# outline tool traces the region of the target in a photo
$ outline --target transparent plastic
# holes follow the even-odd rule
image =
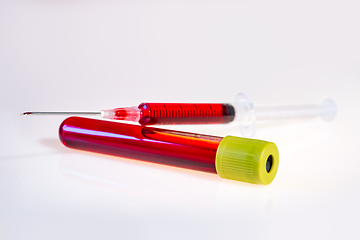
[[[187,103],[143,103],[138,106],[141,112],[141,116],[138,122],[143,125],[164,124],[223,124],[231,122],[235,116],[235,112],[233,107],[229,104],[209,104],[199,103],[195,104]]]
[[[250,137],[254,136],[256,129],[256,120],[267,120],[290,119],[299,118],[320,117],[327,121],[333,120],[336,115],[337,109],[335,102],[331,99],[326,99],[322,104],[318,105],[287,106],[276,106],[254,107],[253,103],[245,94],[239,93],[235,98],[235,104],[234,104],[236,115],[236,120],[238,121],[242,135],[246,137]]]
[[[236,118],[243,136],[248,137],[252,137],[255,133],[257,120],[269,120],[295,118],[314,117],[320,116],[325,120],[330,121],[335,117],[337,109],[335,102],[330,99],[325,100],[321,105],[285,106],[278,106],[254,107],[252,101],[240,92],[235,98],[234,104],[206,103],[141,103],[138,107],[134,106],[103,110],[100,112],[26,112],[21,115],[51,115],[55,114],[82,115],[100,115],[104,118],[108,119],[130,121],[137,122],[143,125],[152,125],[156,124],[160,125],[169,124],[173,125],[180,124],[224,124],[232,122]]]
[[[104,110],[101,111],[101,115],[103,118],[110,119],[118,120],[131,121],[137,122],[140,119],[141,111],[138,107],[134,106],[130,107],[127,107],[119,108]]]
[[[128,107],[105,110],[101,112],[102,117],[105,118],[117,120],[133,121],[138,122],[142,125],[164,125],[187,124],[225,124],[233,121],[235,114],[234,108],[231,104],[207,103],[198,103],[194,104],[190,103],[142,103],[137,107]]]
[[[326,99],[322,104],[318,105],[286,106],[275,106],[255,107],[252,101],[244,93],[240,93],[236,96],[233,104],[209,104],[197,103],[193,104],[187,103],[142,103],[137,107],[120,108],[107,110],[102,111],[102,116],[109,119],[133,121],[139,122],[141,125],[168,124],[223,124],[232,122],[235,119],[238,123],[243,136],[248,137],[253,137],[256,132],[256,120],[270,120],[302,118],[317,117],[319,116],[325,120],[330,121],[335,117],[337,109],[335,102],[331,99]]]

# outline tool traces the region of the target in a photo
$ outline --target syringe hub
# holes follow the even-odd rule
[[[101,112],[101,116],[104,118],[109,119],[120,120],[129,121],[133,121],[137,122],[140,118],[140,115],[141,113],[139,108],[135,106],[131,106],[133,107],[125,107],[112,109],[102,110]]]

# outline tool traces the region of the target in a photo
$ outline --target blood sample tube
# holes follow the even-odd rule
[[[217,174],[224,178],[259,184],[267,184],[271,183],[275,176],[278,168],[279,159],[278,150],[274,143],[259,140],[236,137],[232,136],[220,137],[142,126],[101,120],[78,117],[71,117],[64,120],[59,129],[59,136],[61,141],[65,146],[76,149],[146,161],[194,170]]]

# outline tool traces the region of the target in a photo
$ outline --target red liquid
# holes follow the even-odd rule
[[[59,131],[59,136],[62,143],[68,147],[88,151],[118,156],[168,165],[207,172],[216,173],[215,164],[216,151],[222,138],[212,136],[146,127],[121,123],[78,117],[69,117],[61,125]]]
[[[166,124],[219,124],[228,123],[234,120],[235,114],[234,107],[229,104],[201,104],[179,103],[141,103],[138,107],[141,112],[141,116],[139,122],[141,125]]]
[[[115,111],[115,115],[114,119],[117,120],[125,120],[125,119],[127,116],[127,111],[123,108],[118,108],[114,109]]]

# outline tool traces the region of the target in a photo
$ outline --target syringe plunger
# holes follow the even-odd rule
[[[250,137],[254,136],[256,128],[256,120],[272,120],[287,119],[302,118],[317,117],[319,116],[325,120],[328,121],[332,120],[336,115],[337,109],[335,102],[331,99],[327,99],[320,105],[313,105],[291,106],[277,106],[255,107],[250,99],[246,95],[239,93],[235,98],[235,104],[236,116],[239,123],[242,134],[246,137]]]

